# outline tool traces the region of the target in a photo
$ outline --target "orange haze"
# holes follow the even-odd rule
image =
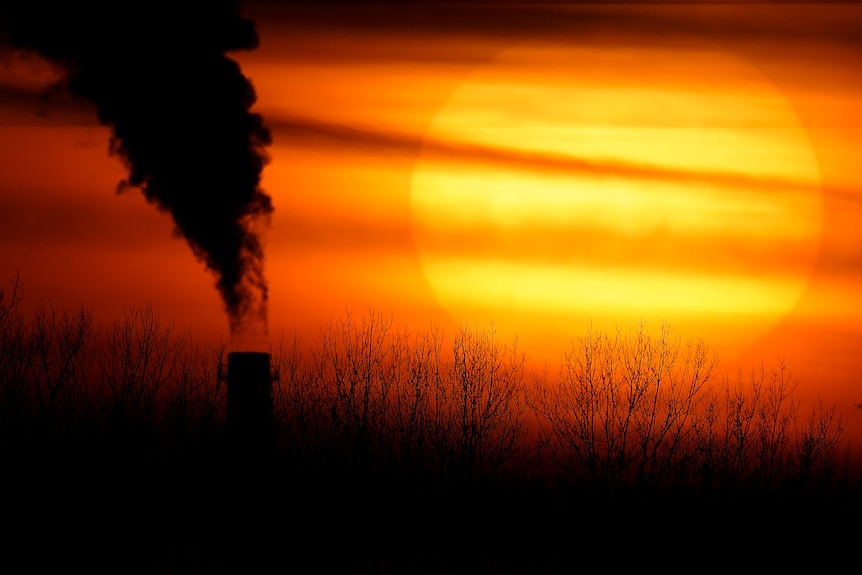
[[[785,358],[805,401],[818,397],[839,407],[854,434],[862,435],[862,391],[857,374],[862,372],[862,110],[862,42],[853,33],[862,22],[862,7],[852,4],[806,5],[527,5],[452,7],[378,5],[330,7],[249,3],[245,14],[257,21],[261,47],[235,56],[256,87],[260,112],[274,135],[262,186],[274,199],[275,213],[266,237],[266,268],[270,286],[270,337],[295,336],[310,345],[329,318],[375,310],[391,316],[398,328],[417,332],[434,324],[451,334],[459,325],[496,326],[502,337],[517,337],[535,365],[556,365],[566,346],[592,323],[606,329],[669,321],[683,337],[702,338],[716,349],[729,373]],[[133,190],[115,194],[124,167],[107,153],[110,134],[87,105],[56,96],[44,103],[39,93],[57,75],[36,59],[10,55],[0,61],[0,267],[5,279],[21,273],[28,305],[91,306],[103,324],[148,301],[201,342],[226,340],[228,325],[210,275],[172,231],[172,223]]]

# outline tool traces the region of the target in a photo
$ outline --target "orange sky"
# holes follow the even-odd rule
[[[862,368],[862,162],[856,158],[862,142],[860,43],[853,34],[862,22],[862,8],[851,4],[659,5],[654,4],[428,7],[386,5],[286,7],[255,3],[245,8],[261,35],[260,49],[235,55],[258,92],[257,108],[274,134],[262,187],[273,197],[275,212],[266,237],[270,335],[298,333],[309,343],[329,317],[378,310],[414,332],[435,323],[450,334],[461,324],[495,325],[507,339],[516,332],[530,357],[556,365],[566,342],[583,334],[591,321],[602,328],[668,320],[683,337],[702,337],[717,350],[727,370],[785,359],[800,383],[800,396],[835,401],[857,431],[861,429],[859,372]],[[107,154],[109,133],[89,107],[57,97],[44,107],[38,91],[55,76],[36,60],[0,59],[0,269],[8,278],[20,271],[29,305],[42,301],[68,308],[85,303],[107,324],[129,307],[151,301],[180,328],[191,327],[197,341],[227,340],[227,322],[211,278],[182,240],[172,237],[172,223],[133,190],[115,194],[124,167]]]

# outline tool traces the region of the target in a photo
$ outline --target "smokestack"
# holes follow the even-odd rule
[[[258,453],[273,448],[275,441],[275,433],[272,390],[271,357],[269,353],[261,352],[233,352],[228,354],[226,432],[230,445],[245,453]]]

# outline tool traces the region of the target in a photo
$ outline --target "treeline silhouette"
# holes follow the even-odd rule
[[[264,460],[238,458],[227,449],[224,434],[226,345],[196,347],[191,335],[163,322],[153,307],[135,308],[104,330],[85,307],[71,312],[40,305],[25,317],[20,280],[15,279],[0,296],[0,443],[9,523],[20,536],[9,548],[32,549],[29,561],[64,565],[100,561],[114,572],[255,572],[250,566],[275,563],[288,572],[569,572],[598,545],[614,540],[625,547],[635,565],[671,561],[670,556],[652,556],[660,540],[674,539],[677,557],[707,552],[729,532],[736,534],[733,553],[765,558],[750,538],[767,529],[786,542],[805,527],[807,545],[836,541],[850,533],[837,518],[860,510],[860,482],[841,416],[833,406],[822,404],[803,410],[793,396],[796,385],[783,364],[730,378],[716,376],[717,361],[703,342],[684,342],[666,327],[607,334],[592,332],[576,339],[557,370],[529,374],[526,357],[515,344],[500,342],[492,329],[461,329],[449,339],[435,327],[413,335],[395,331],[392,321],[377,313],[331,321],[310,351],[284,338],[272,351],[276,449]]]

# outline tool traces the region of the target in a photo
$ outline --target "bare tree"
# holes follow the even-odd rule
[[[444,415],[450,427],[441,445],[445,450],[444,464],[462,478],[472,480],[487,479],[504,473],[524,455],[527,413],[524,379],[525,355],[518,351],[516,339],[510,348],[499,344],[493,325],[487,332],[462,328],[455,336],[452,344],[453,354],[442,382],[443,388],[440,397],[443,401]]]
[[[571,353],[565,353],[557,382],[548,382],[546,377],[540,378],[534,392],[533,405],[542,424],[542,442],[554,468],[572,481],[611,486],[625,484],[660,485],[680,479],[689,463],[689,439],[708,400],[708,386],[717,362],[702,342],[689,343],[683,348],[669,327],[663,325],[658,335],[650,334],[643,323],[637,331],[626,333],[619,331],[612,336],[595,333],[592,329],[574,345]]]
[[[431,472],[439,472],[441,451],[440,446],[448,443],[449,425],[445,418],[445,408],[442,353],[443,333],[434,327],[416,336],[410,349],[404,367],[395,383],[392,395],[391,428],[394,464],[410,477],[419,477]]]
[[[846,476],[849,471],[847,461],[841,466],[838,460],[839,448],[845,436],[846,424],[834,405],[824,405],[819,398],[811,413],[797,430],[795,435],[796,455],[799,464],[797,478],[802,487],[827,488],[833,486],[836,481]]]
[[[7,421],[37,426],[41,432],[58,431],[80,424],[80,418],[86,414],[87,402],[87,380],[92,375],[89,371],[94,359],[96,333],[92,311],[82,307],[72,313],[39,304],[33,312],[30,320],[26,321],[20,305],[23,300],[20,278],[16,277],[11,283],[11,296],[0,291],[0,407]]]
[[[313,464],[320,464],[329,457],[334,444],[331,420],[333,409],[330,403],[332,395],[326,388],[325,375],[328,367],[321,353],[303,354],[300,349],[298,338],[288,342],[282,337],[273,355],[273,364],[279,375],[274,391],[274,406],[276,430],[280,445],[292,455],[295,461],[299,458]]]
[[[180,366],[190,336],[188,332],[175,334],[172,323],[162,327],[157,311],[150,305],[138,308],[130,308],[122,321],[115,322],[107,336],[101,366],[100,407],[108,425],[117,434],[128,432],[155,431],[160,422],[159,392],[175,375]]]
[[[719,383],[711,381],[718,362],[701,341],[683,346],[665,325],[657,335],[649,334],[642,325],[638,331],[607,336],[589,331],[564,358],[557,382],[549,383],[547,375],[538,378],[532,404],[542,425],[541,442],[555,472],[576,483],[607,486],[656,486],[763,491],[790,485],[834,481],[840,471],[838,457],[843,442],[845,425],[833,407],[815,406],[810,416],[799,425],[799,404],[791,398],[797,385],[781,360],[777,369],[768,372],[763,366],[744,379],[740,371],[734,383],[727,376]]]
[[[20,304],[23,300],[21,277],[17,276],[10,282],[10,291],[0,291],[0,341],[0,416],[0,420],[10,426],[19,424],[21,419],[27,418],[33,389],[28,380],[28,372],[35,358],[35,350],[29,341],[27,326]]]
[[[198,348],[189,342],[185,349],[164,389],[164,417],[169,431],[176,440],[198,438],[216,435],[223,422],[223,412],[226,400],[226,388],[222,385],[219,368],[224,362],[226,354],[226,346],[223,342],[213,347]]]
[[[92,416],[88,409],[88,381],[92,375],[91,370],[96,351],[95,343],[98,334],[95,328],[92,310],[81,307],[74,313],[61,312],[52,307],[38,306],[31,322],[30,343],[34,352],[30,385],[35,396],[35,401],[40,417],[48,425],[60,424],[66,427],[78,425],[80,417]]]
[[[377,463],[388,429],[389,393],[406,359],[403,336],[391,333],[392,321],[372,312],[356,322],[349,313],[345,319],[329,325],[322,335],[321,352],[325,395],[323,399],[329,410],[329,422],[339,449],[358,469],[366,469]]]

